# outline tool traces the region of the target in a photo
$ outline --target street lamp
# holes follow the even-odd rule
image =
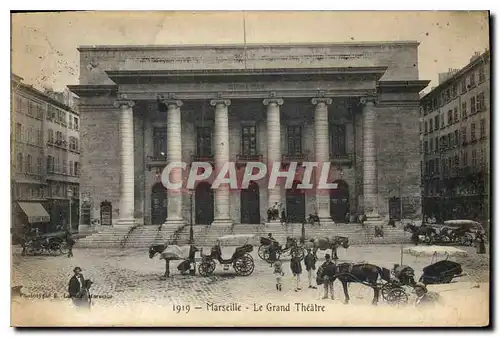
[[[400,201],[400,221],[402,224],[403,220],[403,203],[402,188],[402,183],[400,177],[397,177],[398,188],[398,192]]]
[[[71,188],[72,187],[68,187],[67,193],[69,200],[69,226],[68,230],[71,231],[72,227],[72,216],[71,212],[72,200],[72,196],[73,192]]]
[[[194,190],[192,189],[189,190],[190,194],[190,225],[189,240],[189,244],[194,244],[194,240],[193,225],[193,198]]]

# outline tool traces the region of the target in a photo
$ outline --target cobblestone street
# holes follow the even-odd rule
[[[258,257],[255,248],[252,253],[255,263],[255,270],[249,277],[236,276],[231,266],[226,272],[218,262],[214,275],[209,277],[180,275],[176,268],[180,261],[172,261],[170,268],[172,277],[164,281],[159,277],[164,274],[165,263],[157,256],[150,260],[146,250],[92,249],[75,249],[73,259],[62,256],[21,256],[18,248],[13,251],[13,277],[12,285],[23,285],[22,293],[30,295],[55,293],[61,298],[66,294],[68,281],[75,265],[82,267],[84,276],[93,280],[92,294],[106,296],[113,298],[96,298],[93,303],[97,306],[105,302],[111,304],[128,304],[132,302],[156,302],[161,305],[166,304],[185,303],[200,304],[209,302],[229,303],[237,299],[243,305],[258,301],[299,300],[308,301],[319,299],[322,295],[321,290],[308,289],[307,274],[304,267],[301,283],[303,289],[299,292],[294,291],[295,281],[291,273],[287,256],[284,257],[284,292],[277,292],[275,288],[275,279],[272,273],[272,268]],[[347,250],[339,250],[340,261],[351,261],[356,262],[365,261],[388,268],[400,261],[400,245],[380,245],[378,246],[352,246]],[[374,292],[370,288],[354,284],[349,287],[352,303],[370,303]],[[414,267],[418,279],[423,267],[431,263],[431,257],[415,257],[404,254],[404,263]],[[340,282],[335,282],[336,301],[340,302],[344,298]],[[234,252],[234,247],[225,247],[222,254],[228,257]],[[456,279],[458,282],[485,281],[464,277]],[[475,256],[474,248],[467,248],[470,256]],[[319,252],[320,263],[323,261],[325,252]],[[473,275],[477,275],[478,270],[472,270]],[[466,268],[465,272],[472,273]]]

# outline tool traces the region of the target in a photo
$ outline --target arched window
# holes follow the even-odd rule
[[[23,157],[22,153],[18,153],[17,156],[17,171],[19,172],[23,172]]]

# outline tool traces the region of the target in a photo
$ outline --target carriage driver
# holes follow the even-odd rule
[[[277,259],[276,257],[276,253],[279,248],[279,244],[276,240],[272,235],[272,233],[268,233],[268,238],[271,242],[269,248],[269,259],[272,264]]]
[[[414,272],[413,268],[409,267],[410,266],[404,265],[394,264],[393,270],[394,276],[399,281],[404,284],[410,285],[415,284],[414,276]]]

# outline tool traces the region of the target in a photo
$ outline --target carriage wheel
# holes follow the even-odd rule
[[[65,255],[68,254],[69,250],[67,245],[64,243],[62,243],[59,248],[61,254]]]
[[[253,258],[248,254],[246,254],[241,257],[240,257],[233,261],[233,267],[238,276],[247,276],[251,274],[254,270],[254,263]]]
[[[398,287],[391,290],[387,293],[386,301],[391,305],[403,305],[408,303],[408,296],[403,289]]]
[[[51,243],[48,247],[47,249],[50,255],[56,256],[60,254],[61,253],[60,249],[60,245],[57,243]]]
[[[392,283],[385,283],[381,288],[381,294],[383,299],[387,301],[387,296],[389,292],[393,289],[393,287]]]
[[[432,240],[429,236],[425,235],[427,236],[424,236],[423,243],[427,244],[428,245],[432,244]]]
[[[269,251],[269,246],[267,245],[260,245],[258,249],[258,256],[262,259],[267,261],[269,254],[268,249]],[[267,259],[266,256],[266,251],[267,253]]]
[[[215,261],[211,259],[205,259],[200,263],[199,268],[199,274],[202,276],[206,277],[212,274],[214,271],[216,267]]]

